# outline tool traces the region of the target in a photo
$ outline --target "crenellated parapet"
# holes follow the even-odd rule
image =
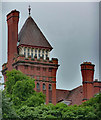
[[[60,66],[58,64],[58,59],[56,58],[51,58],[53,59],[49,60],[48,56],[45,61],[43,58],[43,57],[38,58],[36,57],[33,58],[29,57],[27,58],[23,55],[18,55],[17,57],[13,59],[13,65],[12,63],[13,66],[17,64],[18,63],[24,63],[28,64],[26,63],[33,65],[33,64],[36,65],[34,64],[38,65],[36,64],[40,65],[38,64],[43,65],[48,65],[56,67]]]

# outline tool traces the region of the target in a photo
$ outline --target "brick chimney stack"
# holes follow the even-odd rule
[[[93,98],[94,93],[92,92],[94,91],[93,88],[93,83],[94,71],[94,67],[95,65],[90,62],[85,62],[82,64],[81,65],[82,78],[83,88],[83,102],[89,100],[92,96]]]
[[[12,70],[12,65],[14,56],[17,54],[17,48],[18,34],[18,27],[19,15],[19,11],[14,10],[10,12],[7,16],[8,31],[8,70]]]

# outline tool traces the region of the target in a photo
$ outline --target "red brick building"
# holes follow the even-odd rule
[[[78,105],[82,103],[82,99],[84,101],[94,96],[94,94],[99,93],[101,88],[101,82],[95,81],[93,81],[94,69],[94,65],[90,63],[86,62],[82,64],[81,65],[81,69],[83,80],[83,86],[80,86],[72,90],[66,90],[56,89],[56,73],[59,66],[58,63],[58,59],[56,58],[49,59],[49,54],[50,52],[53,48],[52,47],[47,40],[36,24],[32,17],[31,17],[29,13],[29,16],[23,26],[19,34],[18,33],[19,12],[19,11],[13,10],[7,15],[8,35],[8,58],[7,63],[3,64],[2,69],[2,73],[4,77],[4,80],[6,80],[6,70],[10,70],[14,69],[19,70],[26,74],[26,75],[30,76],[35,79],[35,91],[39,92],[43,92],[46,96],[46,104],[51,103],[55,104],[59,102],[63,102],[69,105],[72,104],[78,104]]]

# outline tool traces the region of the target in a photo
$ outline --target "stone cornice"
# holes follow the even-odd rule
[[[41,65],[51,66],[55,67],[59,67],[59,65],[55,64],[43,63],[39,62],[41,63],[37,62],[25,61],[20,61],[20,60],[12,64],[12,66],[16,65],[20,63],[24,63],[27,64],[28,62],[28,64]]]

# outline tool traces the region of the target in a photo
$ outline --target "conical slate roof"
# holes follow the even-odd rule
[[[35,47],[40,47],[38,48],[42,47],[40,48],[46,48],[51,50],[52,48],[52,47],[46,39],[45,37],[40,30],[32,18],[32,17],[29,16],[22,28],[18,36],[18,39],[19,45],[25,45]]]

